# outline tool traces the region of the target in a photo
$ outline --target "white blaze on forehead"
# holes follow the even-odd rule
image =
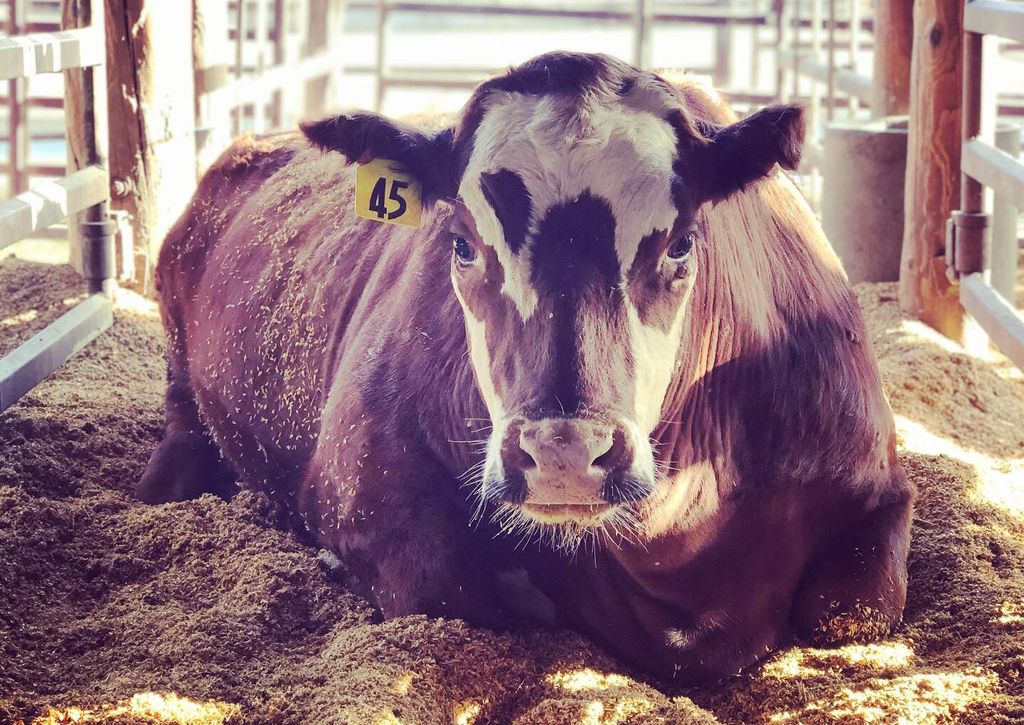
[[[493,246],[504,271],[503,293],[513,300],[524,320],[532,316],[537,304],[537,294],[530,284],[530,254],[526,247],[514,255],[505,240],[502,226],[480,187],[481,174],[506,169],[518,173],[530,195],[533,213],[529,228],[531,235],[551,207],[574,200],[586,191],[608,202],[616,222],[615,246],[623,279],[630,268],[642,239],[655,229],[670,229],[677,214],[671,192],[676,146],[675,129],[664,119],[613,94],[596,94],[582,99],[561,95],[535,96],[501,92],[489,98],[458,193],[475,219],[482,241]]]

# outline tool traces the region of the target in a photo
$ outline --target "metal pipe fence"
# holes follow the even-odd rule
[[[64,219],[80,213],[83,268],[89,297],[0,360],[0,411],[5,410],[113,323],[112,300],[115,284],[114,225],[109,216],[109,178],[106,166],[107,121],[106,106],[105,53],[102,0],[66,0],[74,6],[77,27],[52,32],[22,35],[0,39],[0,80],[23,79],[43,73],[65,72],[70,86],[76,88],[79,116],[68,120],[67,129],[74,129],[81,142],[81,168],[54,182],[43,183],[0,204],[0,250]],[[71,80],[70,73],[79,69],[81,75]]]
[[[994,289],[991,283],[991,243],[986,189],[1002,196],[1019,209],[1024,209],[1024,164],[994,146],[996,104],[985,74],[986,56],[991,60],[992,54],[985,49],[998,36],[1024,44],[1024,4],[995,0],[973,0],[965,5],[964,16],[961,176],[960,208],[947,223],[946,263],[950,274],[958,279],[961,304],[986,332],[994,343],[1019,367],[1024,367],[1024,316],[1013,304]]]

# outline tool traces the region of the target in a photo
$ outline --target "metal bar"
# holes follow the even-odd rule
[[[801,20],[800,16],[801,4],[801,0],[794,0],[793,5],[793,13],[791,18],[792,30],[792,47],[797,47],[801,41]],[[791,66],[792,86],[792,97],[800,97],[800,82],[799,55],[794,51],[788,59]],[[780,62],[784,62],[786,48],[780,54]]]
[[[834,119],[836,82],[835,84],[836,66],[836,44],[835,40],[836,28],[836,4],[837,0],[829,0],[828,33],[827,66],[828,64],[827,91],[826,95],[828,103],[827,110],[827,119],[830,123]]]
[[[46,33],[58,31],[60,30],[60,23],[51,21],[31,21],[31,20],[24,24],[23,32],[30,33]]]
[[[786,0],[776,0],[775,7],[775,42],[776,88],[776,97],[782,102],[787,102],[788,96],[785,85],[786,79],[784,65],[781,59],[781,52],[788,40],[788,16],[786,10]]]
[[[44,108],[63,109],[64,105],[64,98],[46,97],[27,97],[22,104],[27,107],[35,107]],[[0,96],[0,107],[5,106],[9,104],[9,98],[6,96]]]
[[[19,193],[25,190],[26,186],[25,166],[29,151],[27,133],[28,133],[25,103],[26,99],[26,79],[19,77],[8,80],[8,102],[10,109],[8,135],[9,148],[10,192]],[[9,14],[8,25],[8,35],[19,36],[23,31],[24,5],[26,0],[9,0],[8,5]]]
[[[851,0],[851,7],[849,25],[849,35],[848,41],[849,59],[848,66],[851,71],[856,74],[860,66],[858,54],[860,49],[861,23],[861,11],[860,0]],[[859,109],[859,99],[855,96],[851,98],[850,111],[850,115],[854,116]]]
[[[32,234],[73,214],[81,212],[109,198],[109,185],[107,170],[95,165],[84,168],[56,181],[43,181],[30,190],[0,204],[0,250]]]
[[[274,65],[281,65],[285,60],[285,53],[286,25],[284,6],[284,0],[273,0],[273,21],[274,31],[273,35],[274,45]]]
[[[257,0],[255,18],[255,40],[254,45],[257,54],[256,63],[256,78],[261,79],[266,66],[266,53],[268,42],[268,11],[266,0]],[[258,134],[267,133],[267,125],[266,108],[268,104],[268,89],[260,82],[257,86],[257,93],[254,102],[254,114],[253,118],[254,132]]]
[[[493,75],[493,72],[486,73],[468,72],[464,74],[451,73],[447,74],[425,74],[413,72],[409,73],[397,73],[384,75],[381,80],[385,88],[392,87],[442,89],[472,89],[479,85],[481,81]],[[755,102],[763,105],[773,101],[775,97],[765,94],[735,93],[727,91],[721,91],[732,102],[750,103]],[[374,71],[368,68],[346,68],[346,73],[369,73]],[[697,74],[709,74],[712,69],[689,68],[689,72]]]
[[[385,66],[386,58],[386,36],[389,5],[388,0],[377,0],[376,4],[377,14],[377,24],[375,58],[375,84],[374,111],[381,112],[385,91],[385,83],[384,78],[386,70]]]
[[[714,71],[712,76],[715,87],[724,87],[732,84],[734,75],[732,60],[732,39],[733,35],[731,22],[727,21],[723,23],[714,25]],[[722,4],[731,5],[733,0],[721,0]]]
[[[987,283],[983,274],[975,273],[960,277],[960,300],[966,310],[988,334],[995,345],[1013,362],[1019,367],[1024,368],[1024,316]]]
[[[388,3],[388,12],[419,12],[435,14],[448,14],[557,17],[579,19],[629,21],[634,17],[635,11],[614,9],[614,5],[583,7],[556,7],[536,5],[474,5],[454,3],[439,3],[402,0]],[[766,14],[739,11],[731,12],[714,9],[687,8],[679,11],[664,11],[653,13],[651,17],[655,22],[697,23],[715,25],[733,24],[752,25],[768,25],[769,20]],[[377,8],[377,3],[364,0],[347,3],[347,8],[372,10]]]
[[[109,297],[101,294],[94,294],[70,310],[6,356],[0,359],[0,411],[5,410],[53,372],[100,333],[110,327],[113,320],[112,303]]]
[[[847,69],[837,68],[835,72],[835,87],[843,92],[851,95],[866,103],[870,103],[872,81],[870,77],[859,74]],[[828,65],[817,61],[789,50],[783,50],[780,54],[780,62],[792,64],[796,75],[802,75],[820,82],[828,82]]]
[[[0,38],[0,80],[22,77],[83,67],[101,65],[105,59],[104,35],[89,27],[52,33],[28,35],[16,37]]]
[[[823,0],[811,0],[812,19],[811,28],[811,54],[814,62],[826,68],[826,76],[824,79],[827,83],[827,64],[822,64],[821,57],[822,46],[821,39],[822,10],[821,5]],[[819,123],[821,115],[821,92],[818,84],[812,84],[810,93],[811,99],[808,109],[808,127],[810,136],[816,137],[819,132]]]
[[[973,203],[973,196],[969,201],[965,201],[963,194],[965,186],[973,194],[980,196],[982,185],[991,187],[994,193],[1019,209],[1024,209],[1024,164],[1000,149],[995,148],[976,137],[966,141],[962,148],[961,166],[963,174],[961,207],[966,210],[980,210],[980,203]],[[967,107],[963,109],[966,115]]]
[[[24,168],[26,173],[29,177],[34,176],[61,177],[67,175],[67,165],[39,164],[27,164]]]
[[[968,33],[990,34],[1024,43],[1024,4],[1017,2],[1006,2],[1002,0],[974,0],[965,4],[964,13],[964,28]]]
[[[632,21],[634,37],[633,58],[634,64],[642,68],[648,68],[651,62],[650,49],[651,26],[653,17],[653,8],[654,0],[635,0],[636,4]]]
[[[965,142],[979,135],[982,127],[982,36],[974,33],[965,33],[963,40],[962,125],[962,138]],[[960,199],[960,212],[976,213],[983,211],[983,188],[980,182],[971,176],[962,167]]]
[[[116,286],[116,260],[114,242],[114,226],[109,213],[109,191],[101,201],[86,209],[79,219],[81,234],[83,272],[90,293],[103,293],[111,296]],[[83,163],[100,167],[106,172],[109,127],[107,109],[107,88],[105,66],[82,69],[82,93]],[[89,0],[82,4],[89,17],[83,17],[80,21],[98,31],[97,35],[102,39],[104,0]]]
[[[240,82],[243,76],[244,59],[245,26],[244,21],[246,0],[237,0],[235,62],[234,74],[236,83]],[[242,99],[236,96],[232,111],[232,136],[238,136],[241,132],[242,119],[243,115]]]

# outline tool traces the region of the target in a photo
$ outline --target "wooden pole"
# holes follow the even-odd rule
[[[132,232],[136,274],[129,284],[148,293],[152,292],[152,269],[162,240],[190,198],[196,183],[195,103],[193,57],[192,3],[169,3],[164,0],[106,0],[107,56],[110,128],[117,133],[117,143],[111,144],[110,159],[113,208],[126,215]]]
[[[964,311],[959,302],[958,289],[947,278],[944,256],[946,220],[959,205],[963,20],[963,0],[915,0],[910,97],[910,116],[905,189],[904,235],[901,263],[899,297],[903,310],[916,316],[954,340],[963,341],[965,326]]]
[[[914,38],[914,0],[876,0],[874,28],[874,56],[873,89],[871,107],[872,116],[876,118],[892,115],[906,115],[909,110],[912,42]]]

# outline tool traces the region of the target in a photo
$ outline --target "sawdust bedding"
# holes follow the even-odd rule
[[[863,285],[858,290],[899,425],[903,465],[921,490],[910,562],[910,591],[904,626],[881,643],[830,650],[790,647],[740,677],[683,692],[647,683],[579,636],[568,633],[495,634],[454,622],[409,617],[383,623],[365,603],[343,589],[312,550],[268,523],[265,501],[244,492],[228,503],[211,498],[153,508],[135,503],[130,492],[160,434],[164,370],[161,325],[153,302],[122,292],[116,322],[111,330],[0,418],[0,722],[575,723],[1024,723],[1024,380],[999,357],[975,358],[900,315],[891,285]],[[0,352],[60,313],[79,293],[77,281],[68,269],[7,258],[0,265]]]

